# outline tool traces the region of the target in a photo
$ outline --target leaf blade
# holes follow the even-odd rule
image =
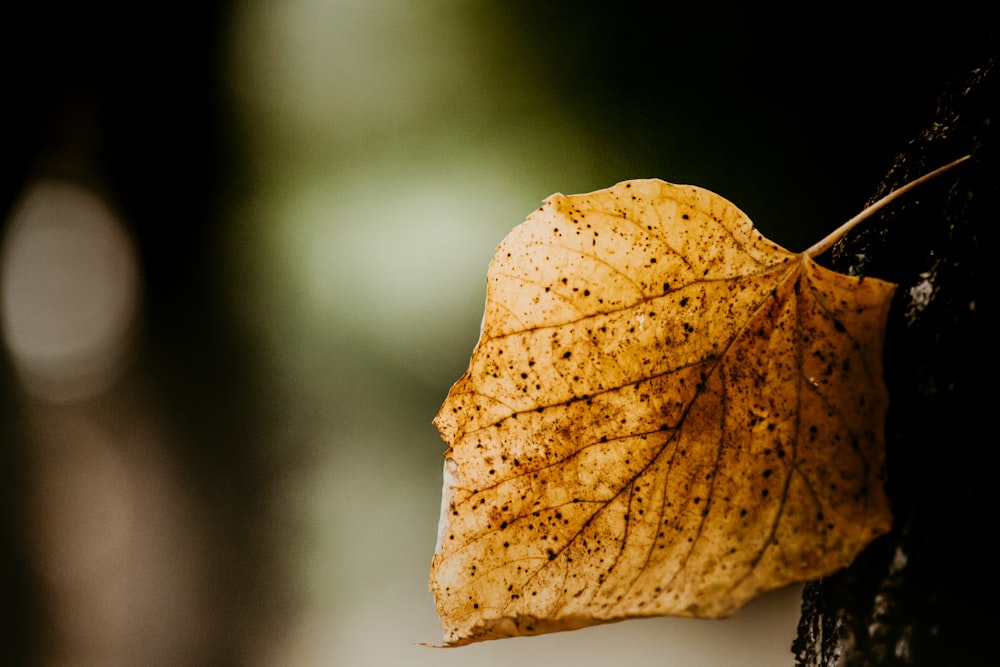
[[[644,179],[622,183],[605,191],[570,197],[555,195],[502,242],[490,268],[484,331],[465,375],[455,385],[434,422],[451,447],[446,455],[451,477],[431,579],[449,645],[516,634],[530,634],[648,615],[726,616],[763,590],[825,574],[843,566],[890,521],[882,486],[882,420],[887,400],[881,378],[881,337],[893,285],[835,274],[766,240],[736,206],[703,189]],[[826,461],[851,460],[837,472]]]

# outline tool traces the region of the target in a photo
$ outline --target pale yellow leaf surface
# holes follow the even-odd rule
[[[847,566],[871,539],[889,530],[892,518],[883,488],[886,393],[881,368],[883,333],[894,284],[838,274],[766,240],[736,206],[707,190],[652,180],[632,180],[591,194],[550,197],[502,242],[489,268],[487,302],[481,337],[465,375],[454,385],[435,422],[447,444],[442,512],[430,579],[448,645],[562,630],[646,615],[725,617],[762,592],[791,583],[817,578]]]

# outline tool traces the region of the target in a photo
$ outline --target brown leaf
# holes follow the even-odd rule
[[[455,384],[434,422],[451,447],[446,454],[442,516],[430,580],[449,645],[568,629],[633,617],[669,614],[710,618],[727,616],[758,594],[789,583],[817,578],[847,566],[864,546],[891,526],[891,515],[883,489],[885,389],[881,370],[883,332],[894,284],[838,274],[766,240],[736,206],[705,189],[637,179],[582,196],[553,195],[501,244],[488,272],[488,295],[482,334],[466,374]]]

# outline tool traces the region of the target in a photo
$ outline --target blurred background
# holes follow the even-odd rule
[[[796,587],[767,596],[725,622],[653,619],[445,651],[418,646],[441,638],[427,577],[437,529],[443,444],[430,422],[452,383],[464,371],[480,330],[487,264],[501,239],[549,194],[591,191],[628,178],[653,177],[710,188],[743,208],[765,235],[795,251],[860,210],[895,155],[927,122],[944,81],[969,63],[980,38],[959,7],[937,17],[840,12],[806,20],[737,3],[685,7],[672,3],[415,0],[233,0],[119,8],[116,3],[9,3],[1,10],[0,213],[0,527],[4,665],[789,665],[799,602]]]

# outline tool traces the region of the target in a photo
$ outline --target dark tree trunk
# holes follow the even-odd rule
[[[984,59],[960,74],[938,100],[938,110],[925,131],[910,143],[880,187],[878,196],[966,153],[973,158],[889,207],[878,219],[865,224],[834,249],[833,268],[890,280],[899,284],[890,318],[885,351],[885,372],[891,400],[887,423],[887,485],[896,518],[892,532],[872,544],[849,569],[805,587],[798,639],[792,647],[799,665],[813,667],[839,665],[971,665],[1000,663],[993,634],[997,600],[994,530],[998,517],[1000,439],[992,421],[1000,376],[997,358],[998,276],[994,274],[1000,211],[1000,168],[997,153],[1000,95],[1000,61],[995,40]]]

